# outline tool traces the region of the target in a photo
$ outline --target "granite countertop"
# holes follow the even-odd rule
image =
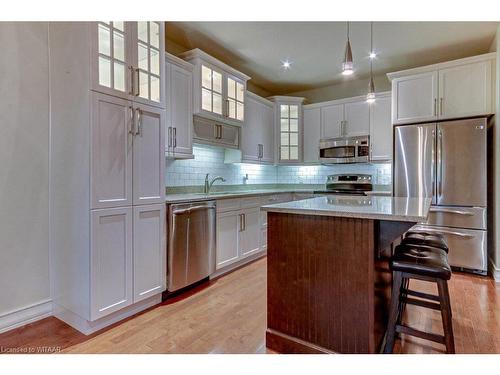
[[[256,190],[239,191],[223,192],[216,192],[208,194],[198,193],[189,193],[167,194],[165,198],[166,203],[175,203],[195,201],[217,200],[224,199],[245,197],[265,195],[287,193],[308,193],[312,194],[316,189],[260,189]]]
[[[431,203],[431,198],[409,198],[378,196],[324,196],[297,201],[263,206],[260,210],[271,212],[327,216],[331,216],[383,220],[415,222],[426,221]]]

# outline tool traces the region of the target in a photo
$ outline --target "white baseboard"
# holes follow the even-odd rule
[[[490,273],[496,282],[500,282],[500,268],[496,266],[492,259],[493,258],[489,258],[489,269]]]
[[[161,303],[162,298],[162,294],[160,293],[137,303],[122,309],[98,320],[91,322],[55,303],[53,309],[53,315],[84,334],[89,335],[106,327],[113,324],[153,306]]]
[[[0,333],[8,331],[50,316],[52,315],[52,301],[49,299],[37,303],[17,310],[5,313],[0,316]]]

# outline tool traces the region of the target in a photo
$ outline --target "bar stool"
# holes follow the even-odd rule
[[[449,249],[442,235],[435,233],[431,233],[415,231],[410,230],[405,233],[403,238],[401,242],[403,244],[428,247],[439,248],[443,250],[448,253]]]
[[[396,334],[402,333],[444,344],[448,353],[455,353],[450,300],[447,282],[451,276],[451,269],[448,263],[446,252],[439,248],[401,244],[396,247],[395,253],[391,259],[391,268],[393,275],[393,283],[391,301],[384,353],[392,353]],[[441,311],[444,335],[425,332],[413,328],[402,323],[402,307],[405,303]],[[411,290],[403,283],[403,279],[417,279],[436,283],[438,288],[438,296],[426,293]],[[409,296],[418,297],[418,299],[409,297]]]

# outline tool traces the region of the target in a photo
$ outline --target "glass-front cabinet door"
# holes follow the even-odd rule
[[[92,32],[93,65],[92,70],[92,87],[95,91],[121,97],[141,103],[165,108],[164,61],[165,46],[164,37],[164,23],[152,21],[131,22],[111,21],[100,21],[91,24]]]
[[[222,73],[205,64],[201,64],[201,110],[215,115],[224,116],[222,102],[223,104],[223,80]]]
[[[228,75],[227,80],[227,97],[226,101],[227,105],[226,112],[226,116],[231,119],[243,122],[244,120],[244,98],[245,88],[243,83],[236,79]]]
[[[100,92],[126,98],[130,95],[131,73],[129,66],[129,42],[131,31],[131,26],[129,22],[113,21],[99,21],[92,25],[93,54],[92,85],[93,89]]]
[[[135,69],[133,87],[134,91],[135,101],[142,102],[146,104],[164,107],[165,100],[164,77],[164,55],[165,51],[164,40],[164,25],[162,22],[148,21],[140,21],[135,23],[135,29],[132,48],[133,56],[132,63]]]
[[[286,162],[293,161],[299,161],[299,105],[280,104],[279,108],[280,120],[280,140],[279,159]]]

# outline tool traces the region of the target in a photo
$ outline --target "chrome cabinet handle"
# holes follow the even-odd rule
[[[215,124],[214,127],[214,137],[215,139],[219,139],[218,136],[218,126],[220,125]]]
[[[133,85],[135,92],[132,94],[135,96],[139,96],[140,93],[139,88],[140,83],[139,80],[139,68],[135,68],[135,80],[136,84]]]
[[[131,106],[129,106],[130,114],[130,122],[129,129],[128,133],[132,135],[136,134],[135,133],[134,130],[135,123],[134,121],[135,117],[134,108]]]
[[[246,214],[242,214],[243,222],[243,231],[247,230],[246,229]]]
[[[440,100],[440,115],[443,115],[443,97],[441,97]]]
[[[139,108],[137,108],[137,129],[135,135],[139,135],[142,136],[142,110]]]
[[[176,132],[176,127],[173,127],[173,147],[175,148],[177,147]]]
[[[434,116],[437,116],[437,98],[434,98]]]
[[[131,95],[135,95],[134,84],[135,75],[134,72],[134,68],[132,65],[130,66],[129,67],[131,75],[130,88],[129,94]]]
[[[229,117],[229,107],[230,103],[229,99],[226,99],[226,117]]]
[[[242,232],[243,230],[243,214],[239,214],[239,232]]]
[[[170,148],[172,145],[172,127],[169,127],[168,130],[168,147]]]
[[[218,125],[219,127],[219,138],[217,139],[222,139],[223,137],[223,129],[222,125]]]

